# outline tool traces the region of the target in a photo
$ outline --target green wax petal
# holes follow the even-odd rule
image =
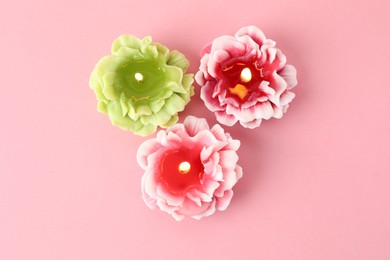
[[[152,114],[152,110],[150,109],[149,105],[148,105],[145,104],[141,105],[136,108],[136,112],[137,114],[142,116],[145,115],[150,115]]]
[[[153,124],[160,125],[164,124],[169,121],[169,120],[171,116],[166,110],[163,109],[158,112],[158,113],[148,116],[144,116],[140,118],[141,122],[144,124]]]
[[[91,84],[91,88],[94,90],[98,100],[102,100],[107,101],[107,99],[104,95],[102,91],[102,87],[101,87],[100,83],[99,83],[95,80],[96,81],[92,81],[94,82],[89,84]]]
[[[157,49],[162,60],[165,62],[168,60],[170,53],[168,48],[160,44],[156,44]]]
[[[168,66],[166,70],[166,74],[167,80],[172,81],[181,82],[183,78],[183,72],[180,68],[172,66]]]
[[[168,121],[164,124],[160,125],[162,126],[160,127],[167,128],[177,123],[178,119],[178,115],[176,114],[172,116],[169,121]]]
[[[98,101],[97,110],[102,113],[107,113],[107,108],[106,104],[102,101]]]
[[[154,45],[149,45],[146,51],[151,55],[153,56],[151,57],[157,58],[159,53],[158,54],[158,50],[156,46]]]
[[[165,105],[161,110],[163,110],[167,111],[170,115],[174,115],[175,114],[179,111],[179,112],[183,110],[185,105],[185,101],[180,97],[176,94],[173,94],[167,101]]]
[[[113,43],[112,46],[111,51],[114,55],[121,47],[127,47],[133,49],[140,49],[141,47],[141,41],[137,37],[130,35],[122,35],[116,39]]]
[[[143,46],[147,46],[151,44],[152,42],[152,38],[151,36],[148,36],[144,37],[141,41],[141,46],[142,44],[141,49],[142,47]]]
[[[194,75],[192,74],[185,74],[183,77],[182,84],[185,90],[188,92],[188,89],[189,91],[191,87],[194,82]]]
[[[167,83],[166,88],[172,89],[172,91],[178,93],[185,94],[187,93],[186,89],[182,86],[182,84],[175,82],[172,81],[172,82]]]
[[[107,112],[110,118],[110,119],[114,125],[118,126],[123,129],[128,130],[132,130],[135,126],[135,121],[127,117],[123,117],[122,114],[121,108],[119,104],[114,102],[111,102],[107,107]]]
[[[169,105],[174,104],[175,110],[181,112],[179,111],[183,111],[186,104],[186,103],[183,98],[182,98],[178,95],[177,94],[173,94],[169,99],[166,104],[166,105],[163,109]],[[172,113],[171,113],[172,115],[174,114]]]
[[[161,110],[161,109],[164,105],[165,103],[165,99],[159,99],[161,100],[157,100],[149,104],[150,107],[153,113],[156,113]]]
[[[118,95],[115,89],[114,82],[115,84],[115,73],[111,72],[107,72],[103,77],[103,87],[102,91],[105,97],[110,100],[116,100],[118,97]]]
[[[128,112],[129,110],[127,104],[127,98],[124,93],[121,93],[120,97],[120,101],[122,112],[122,116],[125,117],[125,116]]]
[[[121,65],[125,60],[125,58],[124,57],[110,56],[105,56],[99,61],[95,68],[96,75],[95,75],[97,79],[102,79],[104,75],[108,72],[112,71],[116,71]]]
[[[146,37],[141,40],[141,50],[144,54],[145,53],[147,52],[147,48],[148,48],[152,41],[152,38],[149,36]]]
[[[129,106],[128,115],[131,119],[136,120],[138,120],[140,116],[140,115],[137,114],[134,106]]]
[[[142,55],[139,49],[134,49],[122,46],[123,47],[119,47],[119,48],[115,53],[115,55],[125,57],[137,59],[143,56]]]
[[[137,134],[141,136],[147,136],[152,134],[156,131],[157,127],[156,125],[150,124],[146,124],[148,125],[143,125],[143,127],[137,130],[136,134]]]
[[[188,61],[183,54],[178,51],[174,50],[175,51],[170,52],[167,62],[168,65],[175,66],[181,68],[184,73],[188,68],[189,66],[189,62]]]

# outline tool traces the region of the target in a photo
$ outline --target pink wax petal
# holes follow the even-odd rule
[[[217,120],[221,123],[228,126],[232,126],[239,120],[232,115],[225,114],[227,113],[223,111],[217,111],[215,112]]]
[[[239,37],[245,35],[247,35],[251,37],[254,41],[260,45],[262,45],[266,38],[264,34],[260,29],[255,26],[247,26],[245,27],[241,27],[243,28],[239,29],[235,35],[235,36]]]
[[[297,72],[294,66],[287,64],[289,65],[287,65],[279,71],[278,72],[279,75],[284,78],[284,79],[287,83],[287,90],[289,90],[296,86],[297,84]]]
[[[201,57],[205,55],[205,54],[209,54],[211,51],[212,42],[209,43],[202,48],[201,53],[200,52]]]
[[[137,155],[137,161],[142,168],[145,169],[147,168],[147,157],[151,154],[157,151],[161,148],[161,145],[156,141],[158,140],[150,139],[152,140],[148,140],[141,144],[141,145],[138,150]]]
[[[252,121],[246,122],[240,121],[240,123],[243,127],[247,128],[252,129],[259,127],[261,124],[262,120],[260,117],[259,119],[255,119]]]
[[[222,197],[216,198],[216,209],[222,211],[226,210],[233,196],[233,191],[231,190],[226,190],[224,193],[224,195]]]
[[[203,118],[197,118],[193,116],[189,116],[184,120],[183,124],[189,136],[194,136],[203,130],[209,130],[209,127],[206,120]]]

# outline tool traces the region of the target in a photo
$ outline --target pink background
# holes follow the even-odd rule
[[[25,259],[265,259],[390,259],[390,161],[389,157],[390,141],[390,50],[389,24],[390,2],[386,0],[367,1],[327,0],[308,1],[210,0],[186,1],[88,1],[1,0],[0,5],[0,71],[1,75],[0,132],[0,260]],[[177,222],[167,214],[149,210],[143,203],[140,193],[141,170],[135,160],[137,148],[147,138],[141,138],[112,126],[107,117],[96,112],[96,99],[88,84],[90,72],[99,58],[109,53],[112,41],[121,34],[131,33],[142,37],[151,34],[154,40],[183,52],[191,62],[190,72],[196,72],[199,65],[199,51],[204,44],[222,34],[232,34],[243,25],[258,25],[269,38],[276,40],[289,62],[297,67],[299,84],[295,91],[297,96],[284,119],[266,121],[256,130],[243,129],[239,126],[225,128],[242,143],[239,162],[244,169],[244,176],[235,188],[235,196],[228,210],[201,221],[189,220]],[[217,122],[199,98],[199,89],[196,84],[196,94],[181,119],[187,114],[206,117],[212,125]]]

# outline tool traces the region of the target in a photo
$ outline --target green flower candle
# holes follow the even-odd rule
[[[98,102],[97,108],[99,112],[107,114],[113,124],[125,130],[131,131],[138,135],[146,136],[155,132],[158,126],[165,128],[175,124],[178,119],[178,112],[183,111],[194,92],[193,87],[193,74],[186,74],[189,63],[183,54],[178,51],[171,51],[166,47],[158,43],[153,42],[150,36],[140,39],[131,35],[122,35],[112,43],[111,55],[103,57],[96,65],[90,77],[90,86],[96,94]]]

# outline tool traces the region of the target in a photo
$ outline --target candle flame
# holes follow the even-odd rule
[[[244,68],[241,72],[240,78],[241,76],[241,81],[245,82],[249,82],[252,78],[252,74],[250,69],[248,68]]]
[[[137,74],[136,72],[134,76],[135,78],[138,82],[144,81],[143,80],[143,75],[142,74],[137,72]]]
[[[181,162],[178,167],[178,169],[179,173],[183,174],[187,174],[190,171],[191,167],[190,163],[186,161],[182,162]]]

